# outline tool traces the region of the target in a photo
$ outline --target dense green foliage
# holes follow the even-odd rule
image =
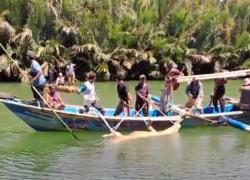
[[[109,60],[118,61],[120,66],[127,70],[132,70],[136,71],[136,65],[142,60],[149,60],[159,65],[171,58],[177,62],[182,63],[187,55],[199,54],[200,60],[204,61],[202,57],[212,56],[211,62],[220,61],[224,63],[224,66],[238,68],[245,66],[249,68],[249,64],[250,52],[250,0],[0,0],[0,21],[7,21],[16,29],[16,34],[22,33],[24,29],[30,29],[32,32],[32,38],[28,38],[28,42],[22,50],[12,46],[12,51],[19,51],[19,59],[21,59],[21,55],[29,50],[33,50],[41,52],[44,60],[58,59],[64,62],[70,59],[85,62],[89,64],[87,70],[91,69],[104,73],[108,71],[112,72],[111,67],[107,65]],[[131,55],[126,50],[135,49],[139,53]],[[146,73],[159,69],[150,67]],[[24,43],[19,41],[17,46],[24,46]],[[196,63],[199,59],[190,59]],[[118,53],[120,49],[125,49],[120,54]]]

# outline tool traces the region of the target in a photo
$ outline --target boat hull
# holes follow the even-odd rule
[[[21,100],[1,100],[6,106],[9,110],[15,114],[21,119],[28,125],[34,129],[38,131],[66,131],[66,129],[61,122],[54,114],[50,109],[44,108],[40,108],[36,106],[24,104]],[[127,117],[125,120],[125,117],[114,117],[110,114],[113,114],[113,110],[107,110],[107,116],[104,117],[112,128],[120,124],[118,128],[119,131],[125,131],[146,130],[146,123],[149,119],[151,122],[153,127],[157,130],[161,130],[165,129],[169,127],[176,121],[180,121],[180,116],[177,114],[168,117],[164,116],[159,116],[158,110],[150,110],[150,117]],[[62,119],[71,129],[77,130],[100,131],[108,131],[107,127],[99,115],[78,114],[80,107],[76,106],[66,106],[66,109],[63,111],[56,111]],[[238,110],[236,106],[231,105],[227,105],[226,108],[227,112],[223,113],[215,113],[213,108],[211,107],[204,108],[204,114],[201,116],[214,120],[219,120],[219,118],[224,116],[236,119],[246,124],[250,124],[249,119],[250,113],[246,111],[242,111]],[[186,117],[182,122],[182,127],[189,127],[202,126],[211,124],[210,122],[204,121],[197,119]]]
[[[16,115],[21,119],[28,125],[34,129],[38,131],[65,131],[66,129],[61,122],[53,113],[53,112],[48,109],[43,109],[36,107],[29,106],[11,102],[6,101],[2,103],[4,103],[8,109]],[[101,131],[109,131],[102,119],[95,115],[89,116],[85,116],[81,114],[77,113],[67,113],[58,111],[58,113],[61,118],[71,129],[78,130]],[[118,123],[122,122],[119,127],[119,130],[124,131],[146,130],[146,119],[138,121],[136,117],[134,119],[130,119],[126,120],[121,117],[114,118],[106,117],[105,118],[111,127],[115,127]],[[171,121],[164,121],[159,118],[158,117],[159,121],[153,121],[152,124],[157,130],[161,130],[171,126],[172,125]]]

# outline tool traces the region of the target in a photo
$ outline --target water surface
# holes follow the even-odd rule
[[[76,135],[80,137],[80,141],[74,140],[70,134],[66,132],[37,132],[33,130],[12,114],[1,104],[0,109],[0,179],[249,179],[250,173],[250,135],[242,131],[229,127],[215,127],[189,128],[183,129],[178,133],[167,136],[133,140],[117,143],[101,137],[102,132],[83,132]],[[103,82],[96,85],[97,93],[102,103],[106,107],[114,107],[117,102],[117,96],[114,82]],[[20,83],[0,83],[0,91],[11,92],[22,98],[31,98],[32,96],[30,89],[27,85]],[[227,95],[238,97],[238,91],[241,81],[230,81],[227,86]],[[62,94],[64,101],[68,103],[81,104],[81,96],[74,94]],[[186,98],[184,91],[185,86],[183,84],[175,94],[174,103],[179,104],[184,102]],[[205,105],[209,100],[209,96],[213,89],[211,80],[204,83],[205,99]],[[153,94],[159,95],[162,82],[157,81],[150,82]],[[129,82],[129,87],[132,93],[136,82]]]

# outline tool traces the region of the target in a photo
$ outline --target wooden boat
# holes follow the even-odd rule
[[[4,98],[0,99],[0,100],[7,108],[21,119],[27,124],[34,129],[38,131],[66,131],[66,129],[58,119],[54,116],[53,111],[47,108],[41,108],[31,101],[25,101],[14,97],[12,98]],[[152,122],[152,126],[157,130],[161,130],[165,129],[170,126],[175,122],[180,121],[182,117],[179,113],[175,113],[169,112],[166,116],[162,116],[157,109],[152,108],[149,113],[149,117],[135,117],[135,110],[132,110],[131,116],[127,117],[122,116],[113,116],[114,109],[110,108],[106,108],[106,116],[103,116],[110,126],[121,131],[129,131],[146,130],[146,122],[148,121]],[[75,130],[86,130],[93,131],[104,130],[108,131],[109,130],[98,113],[93,108],[87,113],[83,114],[79,113],[80,106],[70,105],[66,105],[64,110],[55,110],[65,123],[71,128]],[[250,111],[244,111],[240,110],[236,105],[232,104],[226,104],[225,108],[225,112],[216,113],[213,107],[204,107],[203,110],[204,114],[198,116],[201,117],[208,118],[219,122],[219,118],[224,116],[238,119],[245,123],[250,124],[249,119]],[[197,118],[186,116],[182,123],[182,127],[189,127],[207,125],[212,123],[205,120],[204,122],[201,118]]]

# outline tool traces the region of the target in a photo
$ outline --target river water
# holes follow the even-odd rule
[[[80,141],[74,140],[70,134],[66,132],[37,132],[33,130],[12,114],[0,103],[0,179],[228,179],[249,179],[250,175],[250,135],[237,129],[230,127],[215,127],[183,128],[177,133],[166,136],[131,140],[118,143],[111,140],[102,138],[102,132],[87,132],[77,133]],[[96,85],[97,93],[105,107],[113,107],[117,102],[117,96],[114,82],[103,82]],[[30,87],[21,83],[0,83],[0,91],[11,92],[22,98],[32,98],[31,94]],[[242,81],[230,81],[227,85],[227,95],[238,97],[239,87]],[[81,104],[81,98],[79,95],[67,94],[62,94],[63,98],[66,103]],[[186,98],[184,92],[184,85],[182,85],[174,96],[175,103],[179,104],[184,102]],[[209,95],[212,91],[212,81],[204,82],[204,87],[206,103],[209,101]],[[159,95],[162,82],[158,81],[150,82],[153,94]],[[136,82],[128,82],[131,91],[132,93]]]

